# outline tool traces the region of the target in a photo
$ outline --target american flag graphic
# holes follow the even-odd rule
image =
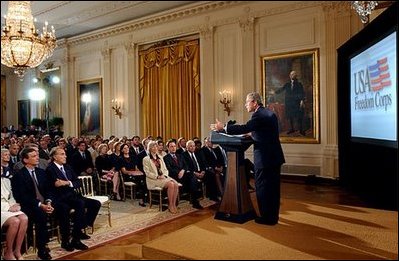
[[[391,85],[391,83],[389,71],[388,62],[387,63],[388,58],[384,57],[376,62],[376,64],[374,64],[368,67],[369,74],[371,87],[373,91],[377,91],[383,89],[383,88]]]

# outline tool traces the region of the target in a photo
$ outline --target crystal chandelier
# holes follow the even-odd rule
[[[374,9],[378,4],[378,2],[376,1],[352,1],[351,4],[353,9],[357,12],[361,19],[362,23],[367,23],[369,19],[368,17]]]
[[[22,81],[25,71],[29,68],[34,68],[41,64],[44,60],[51,56],[56,46],[56,40],[54,27],[51,25],[51,31],[48,30],[48,24],[46,20],[43,31],[39,36],[39,30],[35,29],[34,21],[30,6],[30,1],[8,1],[8,11],[5,17],[5,24],[2,29],[1,42],[1,63],[11,68],[14,68],[14,71]]]

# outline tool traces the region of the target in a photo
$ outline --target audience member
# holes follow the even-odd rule
[[[21,211],[21,207],[19,203],[16,203],[12,193],[10,179],[4,176],[3,168],[1,165],[1,226],[6,232],[6,249],[3,256],[5,260],[23,260],[21,249],[23,243],[27,228],[28,224],[28,217]]]
[[[66,162],[66,153],[64,149],[55,147],[50,151],[50,156],[52,161],[46,169],[46,173],[50,181],[50,185],[54,195],[55,201],[56,214],[60,221],[61,237],[62,242],[61,247],[68,251],[72,251],[75,249],[84,250],[88,248],[88,246],[82,243],[80,239],[89,239],[89,236],[82,232],[82,230],[89,226],[93,227],[101,205],[99,201],[84,197],[75,191],[82,186],[81,181],[71,167]],[[74,209],[73,220],[72,238],[70,242],[70,223],[69,221],[71,209]]]
[[[178,182],[172,178],[168,176],[168,171],[162,158],[157,154],[158,146],[156,141],[149,141],[147,150],[150,154],[143,159],[144,174],[145,172],[146,178],[147,188],[150,190],[156,187],[164,188],[167,190],[168,200],[168,207],[169,211],[173,214],[177,214],[177,208],[176,204],[178,193]]]
[[[117,200],[121,200],[121,198],[119,192],[119,188],[120,182],[119,173],[116,169],[115,165],[113,165],[109,155],[107,153],[108,148],[107,144],[102,143],[98,147],[98,154],[99,154],[96,158],[95,162],[95,166],[96,170],[99,174],[102,179],[106,179],[108,183],[108,181],[112,181],[113,185],[113,194],[111,198]]]
[[[49,204],[47,203],[53,200],[50,193],[48,179],[44,170],[37,167],[39,163],[39,157],[37,148],[31,147],[25,147],[21,152],[21,159],[24,167],[15,174],[11,182],[12,184],[12,191],[16,201],[20,204],[22,213],[23,211],[35,225],[36,239],[36,244],[38,251],[38,256],[40,259],[47,260],[52,258],[46,245],[49,240],[49,236],[47,228],[47,216],[53,212],[54,208]]]

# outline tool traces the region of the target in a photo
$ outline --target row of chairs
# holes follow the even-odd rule
[[[163,188],[157,187],[156,188],[149,190],[149,208],[151,208],[154,202],[158,203],[159,207],[159,211],[162,211],[163,200],[166,196]],[[120,181],[123,197],[124,202],[128,195],[132,199],[136,199],[136,183],[129,181],[124,181],[123,176],[124,175],[120,175]],[[102,195],[105,193],[105,195],[110,195],[109,191],[112,191],[112,181],[101,177],[97,174],[99,185],[98,183],[99,194]],[[205,199],[206,190],[204,182],[201,182],[202,188],[203,196]],[[179,183],[179,190],[181,190],[182,184]]]

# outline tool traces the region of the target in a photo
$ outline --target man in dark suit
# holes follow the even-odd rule
[[[257,200],[259,208],[260,216],[255,219],[255,222],[268,225],[273,225],[278,224],[280,203],[280,178],[281,166],[285,161],[279,138],[279,129],[277,117],[274,113],[263,106],[261,96],[254,92],[247,95],[245,105],[248,112],[253,112],[251,119],[246,124],[240,125],[234,125],[230,124],[225,126],[222,122],[216,120],[216,123],[211,125],[211,129],[218,131],[225,129],[226,133],[234,135],[251,133],[252,138],[254,141],[254,155],[255,177],[255,183]]]
[[[94,165],[93,162],[90,152],[87,150],[87,146],[85,141],[79,141],[77,145],[77,151],[75,151],[73,155],[72,153],[71,165],[73,169],[77,175],[89,175],[93,176]]]
[[[38,250],[38,257],[44,260],[48,260],[52,258],[46,245],[49,241],[49,237],[47,229],[47,215],[51,214],[54,209],[50,203],[53,199],[50,193],[49,186],[49,181],[43,169],[36,167],[39,163],[39,157],[37,149],[32,147],[26,147],[21,152],[21,159],[24,167],[17,172],[12,179],[12,189],[15,200],[21,205],[21,209],[35,225],[36,239],[36,243]]]
[[[66,164],[66,153],[64,149],[55,146],[50,152],[50,156],[52,161],[46,169],[46,173],[50,180],[50,185],[54,195],[55,201],[56,213],[60,221],[61,235],[62,242],[61,247],[68,251],[72,251],[75,249],[84,250],[88,248],[86,245],[81,242],[81,239],[89,239],[89,236],[81,231],[88,226],[94,227],[93,226],[101,205],[99,201],[83,197],[83,196],[75,190],[82,186],[81,182],[78,177],[70,166]],[[69,218],[71,209],[74,209],[73,218],[72,240],[70,242],[70,225]]]
[[[183,189],[185,189],[190,193],[191,203],[193,207],[199,209],[203,209],[198,200],[199,196],[199,191],[200,184],[195,176],[192,172],[187,171],[187,167],[183,158],[182,154],[176,154],[177,146],[175,141],[171,140],[172,141],[168,141],[166,145],[169,153],[165,155],[163,159],[167,168],[169,172],[169,176],[173,178],[177,181],[183,184]]]
[[[290,81],[286,83],[283,87],[275,91],[276,94],[280,93],[284,91],[285,93],[285,116],[289,121],[290,125],[290,129],[287,134],[295,133],[295,123],[296,123],[301,135],[305,136],[305,132],[303,129],[304,105],[305,95],[303,85],[299,82],[297,78],[297,74],[295,71],[291,71],[289,77],[290,77]]]

